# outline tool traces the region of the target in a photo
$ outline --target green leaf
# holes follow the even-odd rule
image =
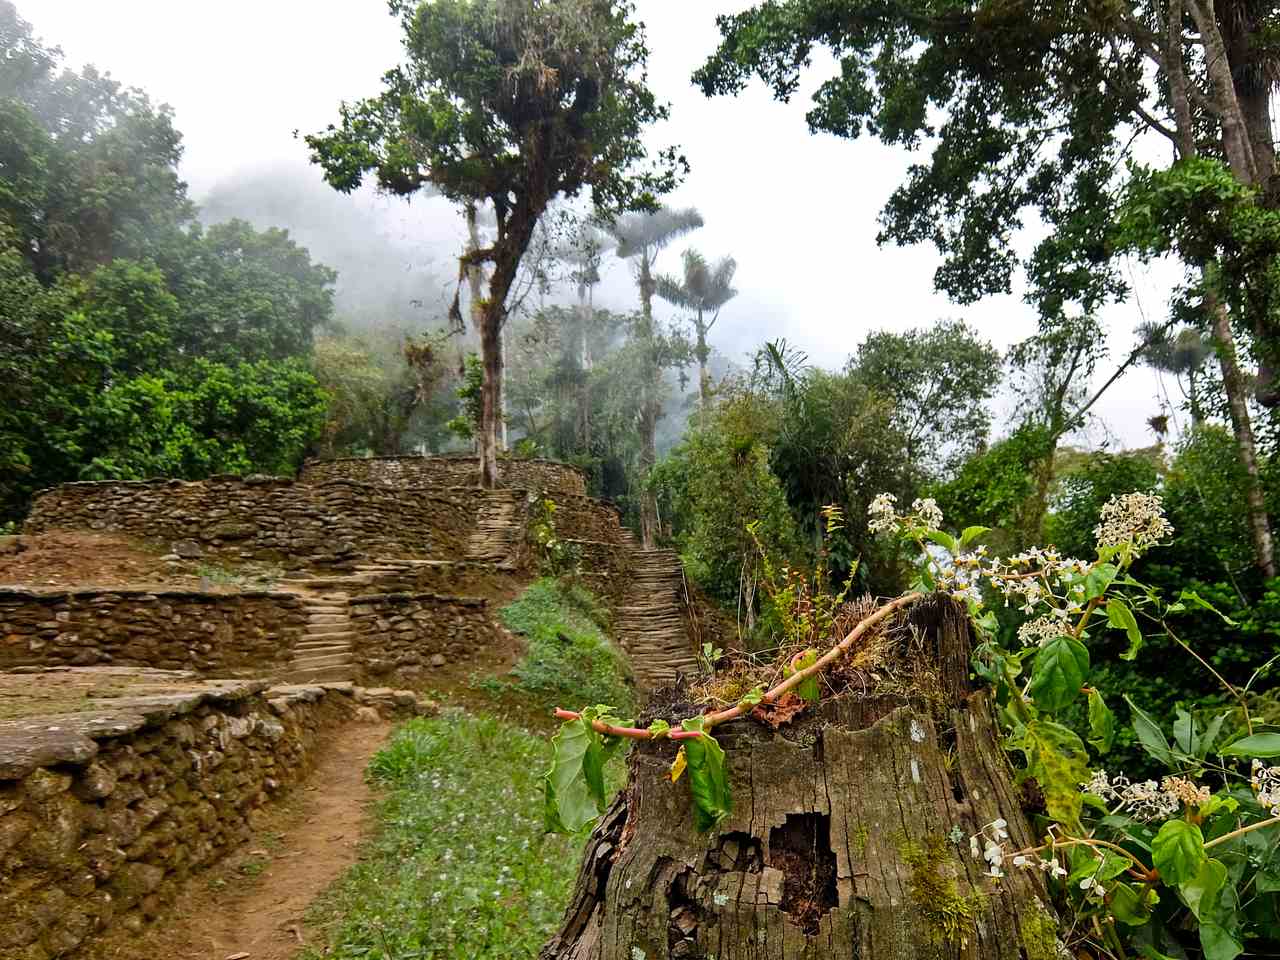
[[[1088,715],[1090,730],[1089,744],[1100,754],[1107,754],[1113,745],[1116,729],[1115,716],[1097,690],[1091,690],[1088,696]]]
[[[553,756],[551,768],[543,778],[547,829],[559,832],[575,832],[598,816],[602,808],[595,803],[585,770],[586,759],[593,746],[586,719],[580,718],[564,722],[552,739]]]
[[[1172,820],[1163,824],[1152,843],[1153,864],[1165,882],[1171,885],[1180,885],[1196,877],[1200,871],[1207,858],[1204,848],[1204,840],[1199,826],[1180,820]]]
[[[816,674],[806,678],[799,683],[795,689],[798,696],[808,702],[817,702],[820,695],[819,682]],[[818,654],[816,650],[810,649],[793,658],[786,671],[784,671],[787,676],[797,673],[812,666],[817,662]]]
[[[695,827],[702,832],[715,828],[730,812],[732,805],[723,750],[715,739],[706,732],[700,736],[684,740],[683,745],[685,750],[694,810]],[[705,719],[700,716],[684,720],[682,725],[684,730],[702,732]]]
[[[1090,664],[1088,651],[1080,641],[1064,634],[1049,641],[1039,648],[1035,657],[1029,691],[1038,708],[1051,712],[1059,711],[1077,697],[1087,676]]]
[[[1164,764],[1172,766],[1175,762],[1175,756],[1165,736],[1157,724],[1143,711],[1135,705],[1126,695],[1125,699],[1131,710],[1134,729],[1143,748],[1154,758]]]
[[[647,728],[654,738],[664,736],[670,731],[670,725],[667,721],[660,719],[655,719]]]
[[[1143,637],[1135,616],[1128,604],[1122,599],[1113,597],[1109,599],[1106,606],[1109,625],[1113,628],[1126,630],[1129,641],[1129,649],[1120,655],[1121,659],[1132,661],[1136,658],[1137,654],[1143,643]]]
[[[1217,739],[1222,726],[1228,715],[1227,713],[1222,713],[1210,720],[1203,733],[1199,738],[1196,747],[1196,756],[1203,759],[1212,748]]]
[[[1179,600],[1209,611],[1220,617],[1227,626],[1237,626],[1236,622],[1224,614],[1210,603],[1202,598],[1195,591],[1183,589],[1179,595]]]
[[[1116,565],[1109,563],[1102,563],[1089,571],[1085,578],[1085,600],[1092,600],[1102,596],[1115,578],[1118,572]]]
[[[1036,778],[1044,795],[1048,814],[1071,831],[1079,830],[1079,820],[1083,802],[1079,784],[1088,780],[1087,751],[1082,740],[1068,728],[1050,721],[1035,719],[1027,724],[1020,736],[1010,742],[1010,746],[1023,752],[1027,760],[1027,772]]]
[[[959,545],[955,538],[942,531],[935,530],[925,532],[926,538],[943,547],[954,555],[959,553]]]
[[[762,686],[756,686],[743,695],[739,702],[739,706],[749,707],[753,707],[762,702],[764,691]]]
[[[1237,756],[1264,759],[1280,756],[1280,733],[1258,733],[1237,740],[1223,748],[1220,753],[1225,756]]]
[[[1195,916],[1202,921],[1213,914],[1222,888],[1227,878],[1227,871],[1225,865],[1215,859],[1207,859],[1202,863],[1198,872],[1194,877],[1178,885],[1178,890]]]
[[[965,547],[978,538],[991,531],[990,527],[976,525],[967,527],[962,531],[959,543],[961,548]]]
[[[1244,952],[1243,944],[1233,933],[1215,921],[1203,921],[1200,925],[1199,934],[1205,960],[1232,960]]]
[[[1132,884],[1122,881],[1118,881],[1110,888],[1108,905],[1113,915],[1122,923],[1132,926],[1139,926],[1150,920],[1153,903],[1142,895]],[[1150,896],[1158,901],[1155,891],[1151,891]]]

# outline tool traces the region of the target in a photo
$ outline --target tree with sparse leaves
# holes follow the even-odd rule
[[[726,256],[711,264],[695,249],[690,248],[683,254],[683,275],[680,279],[669,275],[658,275],[656,292],[660,297],[676,306],[692,311],[696,338],[695,355],[699,365],[699,390],[702,409],[706,410],[711,400],[711,387],[708,365],[710,349],[707,343],[707,335],[718,319],[721,308],[738,294],[732,284],[737,265],[735,259]]]
[[[484,368],[480,441],[480,483],[488,488],[498,484],[497,439],[501,411],[502,331],[508,312],[508,296],[540,218],[554,199],[590,192],[595,206],[606,215],[654,207],[657,197],[673,189],[688,165],[669,148],[652,163],[642,139],[644,129],[669,114],[647,87],[645,68],[648,52],[641,26],[632,19],[632,5],[624,0],[392,0],[391,9],[402,21],[406,62],[386,73],[382,95],[342,107],[340,124],[305,139],[332,186],[350,192],[371,172],[382,189],[405,196],[430,188],[466,209],[487,203],[496,217],[496,236],[488,245],[467,251],[459,260],[463,272],[488,263],[487,292],[474,316],[478,322]]]

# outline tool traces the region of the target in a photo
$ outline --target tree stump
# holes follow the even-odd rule
[[[1058,956],[1057,924],[1039,871],[1006,865],[1004,878],[986,876],[987,864],[972,857],[968,838],[1003,817],[1014,849],[1030,846],[1032,839],[985,691],[974,691],[968,682],[972,631],[964,609],[948,598],[932,597],[911,606],[879,641],[898,659],[864,675],[865,691],[852,670],[844,690],[777,730],[751,719],[736,720],[714,731],[726,752],[734,798],[732,815],[710,834],[696,833],[687,785],[669,781],[675,743],[640,741],[629,753],[629,784],[602,817],[587,845],[577,884],[560,932],[544,947],[540,960],[748,960],[958,958],[1049,960]],[[884,678],[897,669],[932,681],[885,693]]]

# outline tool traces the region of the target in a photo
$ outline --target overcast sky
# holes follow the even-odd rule
[[[1034,331],[1034,316],[1017,296],[993,298],[975,306],[958,307],[931,289],[937,256],[932,248],[876,247],[877,214],[912,160],[906,152],[868,140],[847,141],[809,133],[804,122],[808,93],[789,104],[776,103],[758,83],[738,98],[707,100],[689,84],[689,75],[716,46],[715,14],[743,8],[747,3],[638,0],[638,10],[650,33],[652,86],[672,107],[672,121],[654,133],[654,144],[679,143],[692,165],[692,174],[670,204],[698,206],[707,225],[689,240],[711,258],[730,253],[738,260],[739,297],[725,309],[711,339],[732,357],[770,338],[785,337],[823,366],[838,367],[870,329],[924,327],[940,317],[962,317],[1002,349]],[[19,0],[19,10],[47,43],[61,45],[71,66],[91,62],[173,107],[186,147],[182,170],[197,201],[219,183],[266,168],[295,170],[299,178],[316,178],[293,131],[314,132],[335,119],[338,102],[377,93],[382,72],[399,60],[399,27],[381,0],[228,0],[213,4],[178,0]],[[1110,437],[1113,446],[1146,446],[1154,439],[1144,421],[1157,411],[1158,379],[1145,369],[1127,376],[1098,407],[1102,422],[1089,432],[1094,444]],[[1136,299],[1107,313],[1112,357],[1120,360],[1133,344],[1132,330],[1144,315],[1154,319],[1165,314],[1167,292],[1158,274],[1132,265]],[[605,290],[624,298],[630,281],[616,266]],[[666,269],[678,270],[678,247],[667,253]],[[350,203],[384,207],[368,197],[353,197]],[[814,71],[808,89],[823,78]]]

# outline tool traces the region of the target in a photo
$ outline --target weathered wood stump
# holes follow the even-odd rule
[[[931,598],[915,604],[889,630],[899,665],[883,664],[864,691],[854,683],[777,732],[753,720],[734,721],[715,731],[726,752],[734,796],[733,814],[709,835],[696,833],[687,786],[668,779],[675,743],[643,741],[630,751],[630,781],[593,832],[561,931],[542,949],[541,960],[746,960],[958,958],[1050,960],[1058,955],[1056,925],[1039,870],[1006,867],[1004,878],[986,876],[987,864],[970,856],[969,837],[999,818],[1005,819],[1015,849],[1032,841],[985,692],[972,690],[968,680],[972,630],[962,608],[948,599]],[[899,667],[932,679],[894,693],[875,683]]]

